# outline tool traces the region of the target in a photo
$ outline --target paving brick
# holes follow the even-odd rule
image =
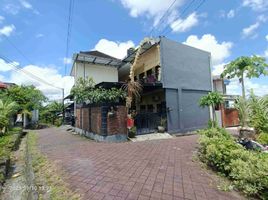
[[[77,136],[71,135],[70,133],[57,128],[47,128],[49,129],[38,130],[38,146],[42,153],[46,155],[48,159],[55,162],[67,175],[62,178],[69,184],[71,189],[80,193],[85,200],[97,199],[106,200],[112,199],[117,200],[133,199],[138,200],[176,199],[195,200],[210,199],[214,200],[223,199],[245,199],[237,193],[233,192],[223,192],[218,190],[215,180],[215,176],[211,175],[202,169],[198,162],[193,162],[192,157],[197,145],[197,136],[194,135],[164,140],[149,141],[132,143],[128,142],[122,143],[99,143]]]

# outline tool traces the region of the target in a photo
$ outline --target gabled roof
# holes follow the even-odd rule
[[[93,50],[95,51],[80,51],[79,53],[75,53],[73,56],[73,60],[75,64],[75,62],[80,62],[87,63],[96,64],[104,66],[113,67],[117,67],[121,66],[122,62],[121,60],[113,57],[104,53],[97,51]],[[73,73],[74,63],[71,70],[71,75],[73,75]]]
[[[96,50],[92,51],[80,51],[80,54],[85,54],[93,56],[95,56],[99,57],[113,59],[118,60],[120,60],[116,58],[101,52]]]

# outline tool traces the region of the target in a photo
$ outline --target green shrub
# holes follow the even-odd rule
[[[257,141],[262,144],[264,145],[268,145],[268,133],[260,133],[258,137],[257,136]]]
[[[229,133],[223,129],[217,128],[213,128],[209,129],[206,129],[199,132],[201,136],[199,140],[200,145],[199,154],[201,160],[214,170],[230,178],[234,187],[240,190],[247,195],[257,196],[260,198],[264,199],[268,197],[268,155],[264,153],[246,150],[245,148],[235,142],[233,137]]]
[[[136,126],[134,126],[132,127],[131,128],[129,131],[128,136],[130,138],[135,138],[137,129],[136,130]]]
[[[62,118],[57,118],[54,123],[56,127],[57,126],[58,127],[62,125],[62,120],[63,122]]]

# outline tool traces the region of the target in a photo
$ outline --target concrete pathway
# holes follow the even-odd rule
[[[65,179],[73,190],[77,190],[86,199],[134,199],[132,200],[162,199],[166,200],[173,199],[192,199],[196,200],[207,199],[215,200],[220,199],[244,199],[235,192],[223,192],[218,190],[214,175],[209,174],[206,170],[202,169],[197,161],[193,161],[193,154],[196,149],[197,136],[193,135],[191,136],[177,137],[170,139],[139,142],[111,143],[98,143],[76,135],[73,135],[61,129],[49,128],[49,129],[38,130],[39,138],[38,144],[41,151],[51,160],[55,162],[62,168],[66,175]]]

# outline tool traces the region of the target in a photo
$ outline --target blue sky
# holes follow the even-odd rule
[[[222,71],[223,65],[238,56],[255,54],[268,57],[268,0],[220,0],[216,1],[206,0],[198,10],[194,10],[202,0],[176,0],[164,19],[159,22],[162,15],[175,0],[149,0],[145,1],[139,0],[74,0],[74,6],[70,38],[69,57],[65,58],[69,0],[46,1],[28,0],[0,0],[0,55],[8,58],[25,69],[35,74],[58,87],[66,87],[67,94],[73,82],[71,77],[65,76],[64,60],[67,64],[68,76],[70,70],[70,58],[72,54],[81,50],[89,50],[96,49],[119,58],[124,57],[127,48],[138,45],[143,38],[149,35],[153,27],[153,36],[164,35],[168,38],[212,52],[213,73],[218,74]],[[51,98],[59,98],[60,91],[39,83],[19,73],[13,71],[6,62],[0,59],[0,81],[11,81],[21,84],[34,84]],[[253,88],[258,95],[268,94],[268,77],[262,77],[258,79],[246,80],[247,89]],[[241,93],[237,80],[233,80],[228,88],[228,93],[234,94]],[[10,43],[14,44],[25,56],[20,55]],[[189,4],[189,9],[182,13]]]

